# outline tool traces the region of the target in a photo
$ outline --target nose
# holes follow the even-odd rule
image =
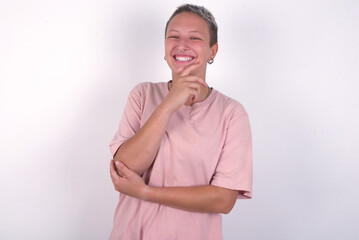
[[[178,42],[177,51],[181,53],[183,53],[187,50],[189,49],[188,42],[188,40],[183,38],[181,38]]]

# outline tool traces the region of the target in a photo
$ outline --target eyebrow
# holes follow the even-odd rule
[[[202,34],[200,31],[196,31],[194,30],[192,31],[188,31],[191,33],[197,33]],[[174,30],[170,30],[167,32],[178,32],[180,31]]]

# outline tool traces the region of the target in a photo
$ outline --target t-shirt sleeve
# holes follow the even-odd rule
[[[243,111],[235,111],[230,120],[228,126],[224,145],[214,174],[211,183],[211,185],[217,186],[239,191],[239,194],[237,198],[247,199],[252,198],[252,143],[251,130],[247,113],[243,115]]]
[[[139,84],[130,92],[119,126],[117,132],[112,140],[109,145],[112,156],[114,156],[120,146],[127,140],[133,136],[139,131],[140,127],[140,123],[142,114],[141,91],[141,85]]]

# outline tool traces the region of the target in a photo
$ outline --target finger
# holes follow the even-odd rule
[[[178,84],[184,84],[184,86],[189,86],[193,88],[201,88],[201,85],[207,88],[208,88],[208,84],[201,78],[196,76],[187,76],[179,79]],[[175,82],[173,86],[177,85]],[[174,87],[170,89],[175,89]]]
[[[208,88],[208,85],[205,80],[201,79],[202,78],[197,78],[197,82],[198,82],[204,86]]]
[[[113,160],[112,158],[110,161],[110,174],[111,172],[111,168]]]
[[[191,105],[192,104],[196,102],[200,99],[200,91],[196,90],[195,90],[191,96],[190,101]]]
[[[115,168],[114,161],[115,160],[111,160],[110,167],[110,174],[113,182],[114,182],[120,179],[120,177],[117,172]]]
[[[195,62],[197,63],[194,63],[190,65],[186,66],[180,74],[181,78],[182,77],[190,75],[190,73],[201,65],[201,63],[199,62]]]
[[[118,161],[115,162],[117,170],[120,176],[124,177],[125,176],[129,175],[130,171],[122,162]]]
[[[196,76],[190,76],[186,78],[186,80],[188,83],[199,84],[200,84],[206,87],[207,88],[208,88],[208,84],[202,79]],[[198,86],[199,88],[199,85]]]

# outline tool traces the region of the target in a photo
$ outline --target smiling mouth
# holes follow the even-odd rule
[[[179,56],[175,55],[174,58],[176,60],[180,62],[189,62],[193,60],[195,58],[191,56]]]

